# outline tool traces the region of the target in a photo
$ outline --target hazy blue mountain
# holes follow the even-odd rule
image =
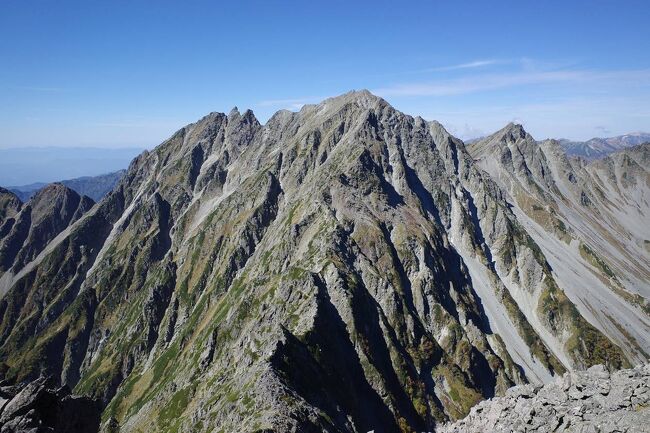
[[[582,142],[578,141],[573,141],[566,139],[560,139],[559,141],[562,147],[568,155],[575,156],[579,156],[589,160],[598,159],[616,151],[641,144],[645,142],[650,142],[650,133],[637,132],[619,136],[604,138],[593,138],[587,141]]]
[[[36,182],[49,183],[66,179],[72,179],[84,176],[94,176],[113,172],[127,168],[131,160],[144,150],[140,148],[120,148],[122,149],[72,147],[68,148],[42,147],[34,147],[32,148],[14,148],[0,149],[0,185],[6,186],[13,185],[28,185]]]
[[[112,189],[124,174],[126,170],[122,169],[114,172],[95,176],[85,176],[73,179],[59,181],[64,185],[81,195],[85,195],[97,202]],[[8,188],[19,197],[22,202],[26,202],[37,192],[47,185],[47,183],[39,182],[21,186],[13,186]]]
[[[30,199],[36,192],[48,184],[47,183],[39,182],[21,186],[11,186],[6,189],[10,190],[13,193],[24,203]]]

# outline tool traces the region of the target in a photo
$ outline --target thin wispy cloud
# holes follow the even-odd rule
[[[389,97],[394,96],[443,96],[460,95],[500,89],[518,86],[552,83],[572,83],[603,82],[609,84],[625,83],[630,84],[650,84],[650,70],[615,71],[599,72],[584,70],[567,70],[565,71],[528,71],[494,74],[485,74],[449,79],[410,83],[402,83],[374,89],[373,92],[381,96]]]
[[[310,103],[316,103],[323,99],[322,97],[307,97],[303,98],[277,99],[264,100],[257,103],[256,105],[260,107],[272,107],[290,109],[299,109],[303,106]]]
[[[491,66],[516,63],[516,60],[492,59],[481,59],[458,64],[446,65],[432,67],[421,69],[396,71],[388,73],[373,74],[372,77],[390,77],[414,75],[428,74],[442,72],[453,72],[470,71],[482,68],[487,68]]]
[[[634,113],[641,113],[646,104],[646,100],[641,94],[637,97],[630,97],[611,95],[582,95],[584,96],[555,97],[542,101],[521,101],[508,104],[490,103],[454,110],[435,110],[436,104],[432,104],[432,110],[421,112],[424,119],[437,120],[463,139],[473,138],[494,132],[509,122],[521,123],[536,139],[553,138],[565,138],[579,140],[586,140],[596,136],[606,136],[623,134],[637,129],[648,130],[644,125],[639,128],[639,122],[635,118]],[[609,125],[613,118],[617,121],[615,125]],[[553,130],[548,129],[552,124]],[[473,129],[483,133],[474,132]],[[608,125],[603,130],[603,125]]]
[[[472,70],[498,64],[512,63],[512,60],[482,59],[463,63],[436,67],[418,70],[402,71],[394,73],[377,75],[374,77],[381,77],[400,76],[415,74],[450,71]],[[270,107],[278,109],[285,108],[283,109],[297,110],[310,103],[317,103],[326,98],[322,96],[316,97],[285,98],[277,99],[271,99],[259,101],[255,105],[259,107]],[[383,88],[372,91],[378,94],[385,96],[378,91],[388,90]]]
[[[555,62],[526,59],[508,60],[480,60],[438,68],[453,72],[425,77],[404,77],[411,72],[404,72],[400,82],[394,77],[375,77],[376,86],[370,91],[387,99],[398,108],[406,112],[417,113],[430,120],[438,120],[455,128],[455,132],[463,138],[471,138],[497,129],[514,119],[519,119],[541,137],[565,137],[579,139],[591,138],[596,133],[600,135],[629,132],[650,117],[647,110],[647,96],[650,92],[650,69],[633,69],[601,70],[581,68],[566,60]],[[283,108],[295,110],[308,103],[319,103],[324,97],[303,97],[267,100],[257,103],[259,107],[273,110]],[[605,124],[609,133],[597,128]],[[499,68],[491,68],[497,62],[503,62]]]
[[[563,81],[578,80],[584,75],[580,72],[522,72],[518,73],[512,73],[480,75],[450,79],[411,83],[402,83],[375,89],[374,92],[382,96],[440,96],[459,95],[520,85]]]
[[[489,60],[478,60],[465,63],[457,64],[453,65],[436,67],[427,69],[424,69],[420,72],[436,72],[449,71],[480,68],[497,64],[504,63],[503,61],[491,59]]]

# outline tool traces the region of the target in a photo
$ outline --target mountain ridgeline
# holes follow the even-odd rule
[[[45,375],[102,404],[102,431],[394,432],[431,431],[440,423],[464,417],[477,402],[502,393],[513,385],[548,382],[555,376],[601,363],[614,370],[647,361],[650,350],[650,229],[647,225],[650,145],[639,146],[592,163],[566,159],[557,142],[535,142],[518,124],[466,146],[437,123],[400,113],[382,99],[363,91],[352,92],[294,112],[280,111],[262,126],[251,112],[213,113],[183,128],[153,150],[137,157],[111,192],[95,205],[62,185],[45,188],[24,205],[8,190],[0,190],[0,372],[8,383],[20,383]]]
[[[56,182],[62,184],[75,191],[80,195],[88,196],[96,202],[100,200],[109,192],[113,189],[119,180],[124,174],[126,170],[122,169],[114,172],[96,176],[87,176]],[[39,182],[27,185],[10,187],[7,188],[16,195],[21,201],[26,202],[40,190],[49,184]]]
[[[637,132],[620,136],[605,138],[593,138],[583,142],[564,139],[559,140],[560,145],[566,151],[567,155],[574,156],[589,160],[600,159],[607,155],[624,149],[642,144],[650,141],[650,133]]]

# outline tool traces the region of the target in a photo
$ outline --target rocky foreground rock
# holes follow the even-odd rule
[[[89,398],[70,395],[70,390],[66,387],[55,389],[51,381],[44,376],[22,387],[16,386],[6,386],[0,387],[0,433],[43,433],[47,432],[88,433],[96,432],[99,427],[101,409],[97,402]]]
[[[529,432],[600,432],[604,433],[623,432],[650,432],[650,364],[630,369],[617,371],[611,374],[602,366],[593,366],[585,372],[569,373],[542,387],[530,385],[517,386],[509,389],[504,396],[482,402],[473,408],[466,418],[438,429],[438,433]]]

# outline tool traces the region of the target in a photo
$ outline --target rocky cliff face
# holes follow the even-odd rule
[[[543,387],[529,385],[517,386],[509,389],[504,396],[482,402],[473,408],[466,418],[458,422],[440,427],[437,432],[443,433],[524,432],[601,432],[605,433],[624,432],[645,432],[650,430],[650,366],[647,365],[628,370],[621,370],[611,374],[602,366],[593,366],[585,372],[568,373]]]
[[[425,431],[446,420],[463,417],[478,400],[502,394],[512,385],[552,380],[553,375],[602,363],[616,369],[642,359],[649,345],[641,338],[631,350],[581,310],[510,201],[510,191],[477,166],[461,142],[448,134],[439,124],[408,116],[367,92],[353,92],[295,112],[280,111],[262,126],[251,112],[213,113],[182,129],[157,148],[136,158],[113,191],[79,218],[74,218],[36,254],[28,254],[19,272],[13,267],[3,275],[7,290],[0,302],[0,358],[6,365],[6,378],[17,383],[47,372],[76,391],[100,399],[104,406],[102,418],[105,431]],[[623,305],[639,308],[621,295]]]

